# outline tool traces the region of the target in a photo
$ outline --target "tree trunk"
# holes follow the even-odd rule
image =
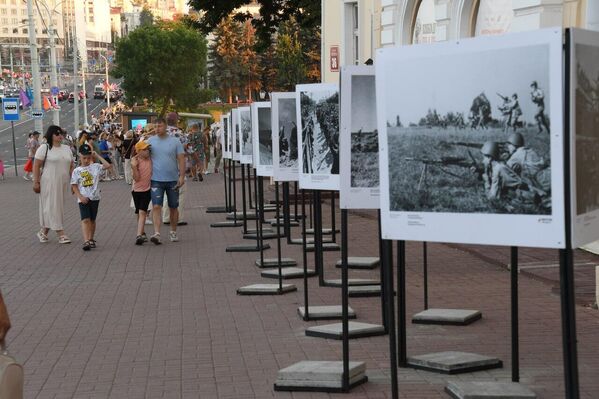
[[[164,103],[161,111],[159,115],[160,118],[164,118],[169,105],[171,100],[170,96],[165,96]]]
[[[228,103],[231,104],[232,102],[232,90],[230,86],[228,89]]]

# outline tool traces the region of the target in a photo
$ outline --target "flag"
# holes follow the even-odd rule
[[[51,104],[47,96],[44,96],[43,99],[43,107],[44,111],[47,111],[51,108]]]
[[[20,89],[19,96],[20,100],[23,105],[23,107],[27,107],[31,105],[31,100],[30,102],[29,98],[23,89]]]
[[[59,108],[56,103],[54,99],[54,96],[50,96],[48,97],[49,101],[50,104],[53,109],[59,109]]]
[[[30,105],[31,104],[33,104],[34,100],[34,98],[32,90],[29,86],[27,86],[26,91],[26,96],[28,97]]]

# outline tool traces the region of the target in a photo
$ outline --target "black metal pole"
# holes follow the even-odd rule
[[[14,166],[15,176],[18,176],[17,153],[16,152],[16,143],[14,127],[14,123],[12,120],[11,122],[12,142],[13,152]]]
[[[306,234],[306,219],[304,218],[302,222],[302,235],[303,263],[304,277],[303,275],[304,283],[304,320],[309,320],[309,306],[308,287],[307,264],[307,260],[306,241],[307,243]],[[302,214],[305,214],[305,190],[301,189],[302,201],[301,205],[302,209]]]
[[[342,349],[343,365],[342,388],[344,392],[349,391],[349,339],[348,302],[348,214],[347,209],[341,209],[341,229],[342,273]]]
[[[260,247],[260,263],[261,267],[264,267],[264,257],[263,234],[263,228],[261,220],[263,219],[264,209],[264,203],[263,182],[263,178],[256,176],[258,187],[256,188],[256,192],[259,193],[257,203],[259,199],[259,212],[257,220],[258,232],[260,239],[259,243]]]
[[[297,180],[294,184],[294,219],[299,222],[298,213],[298,184]]]
[[[248,233],[247,228],[247,213],[246,202],[245,173],[245,167],[242,163],[241,165],[242,183],[241,187],[242,189],[242,201],[243,223],[243,234],[247,234]]]
[[[286,237],[287,244],[291,244],[291,229],[290,225],[291,221],[290,214],[290,195],[289,182],[283,182],[283,215],[284,233]]]
[[[392,242],[388,240],[382,240],[381,245],[382,253],[381,266],[384,270],[384,277],[381,283],[385,285],[385,291],[387,294],[387,301],[388,305],[387,310],[387,318],[389,325],[389,344],[390,364],[391,382],[392,394],[391,399],[399,399],[398,388],[397,357],[397,343],[395,317],[394,304],[393,260],[393,253]]]
[[[406,335],[407,329],[406,322],[406,318],[405,275],[406,258],[405,247],[405,241],[397,241],[398,259],[398,268],[397,272],[398,286],[398,291],[397,295],[398,301],[398,332],[399,336],[398,339],[399,343],[398,354],[398,362],[400,367],[407,367],[407,355],[406,351],[407,345],[407,339]]]
[[[236,168],[234,162],[232,162],[232,169],[233,189],[233,200],[234,204],[233,208],[234,220],[234,225],[237,226],[237,209],[236,184]]]
[[[314,218],[314,246],[315,260],[318,268],[319,280],[319,286],[325,286],[324,275],[323,249],[322,247],[322,214],[321,193],[319,190],[315,190]]]
[[[568,77],[565,81],[564,122],[564,194],[565,222],[565,248],[559,250],[560,270],[560,291],[562,326],[563,356],[564,365],[565,391],[567,399],[576,399],[580,397],[579,389],[577,344],[575,298],[574,265],[571,231],[572,222],[571,207],[570,154],[570,139],[572,132],[570,128],[570,81]],[[571,30],[566,28],[565,39],[566,46],[565,57],[565,76],[570,77],[571,49]]]
[[[336,235],[337,237],[336,230],[336,220],[335,199],[335,191],[331,191],[331,218],[332,238],[332,242],[336,243]]]
[[[423,292],[424,298],[424,310],[427,310],[429,308],[428,301],[428,255],[427,242],[423,242],[423,286],[424,294]]]
[[[248,186],[248,195],[249,205],[249,209],[253,209],[254,208],[252,202],[252,188],[251,169],[251,165],[248,164],[247,166]]]
[[[278,272],[279,288],[279,292],[282,292],[282,275],[281,254],[281,250],[280,227],[280,223],[276,223],[277,229],[277,248]],[[276,218],[278,221],[280,217],[279,194],[279,182],[275,182],[276,208]]]
[[[385,275],[385,270],[386,266],[385,263],[388,259],[384,256],[383,249],[383,244],[381,224],[381,214],[380,209],[377,212],[379,243],[380,280],[381,286],[381,305],[383,326],[385,330],[385,334],[389,332],[389,325],[387,308],[388,308],[387,294],[386,290],[387,288],[384,283]]]
[[[224,190],[225,196],[225,213],[228,213],[230,210],[230,204],[227,186],[227,169],[226,164],[227,163],[223,162],[223,170],[224,186],[225,192]]]
[[[518,298],[518,247],[511,247],[510,275],[511,277],[511,324],[512,368],[512,382],[519,382],[520,378],[519,371],[519,316],[518,305],[519,307]]]
[[[313,218],[313,208],[315,200],[315,198],[316,197],[312,196],[312,199],[309,204],[310,223],[310,228],[314,229]]]

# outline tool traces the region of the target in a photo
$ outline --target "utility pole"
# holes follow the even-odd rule
[[[110,87],[108,69],[108,58],[100,54],[100,57],[104,59],[105,63],[105,84],[106,90],[107,106],[108,110],[110,107]]]
[[[9,45],[9,54],[10,60],[11,78],[11,85],[13,88],[15,84],[14,81],[14,66],[13,59],[12,46]]]
[[[83,104],[84,124],[87,129],[88,123],[87,102],[86,78],[85,74],[86,66],[82,64],[82,76],[83,86],[82,84],[83,92]]]
[[[53,20],[53,16],[51,12],[47,9],[48,12],[49,22],[48,30],[50,46],[50,56],[51,78],[50,76],[51,84],[51,88],[56,87],[58,88],[57,64],[56,59],[55,36],[55,30]],[[58,96],[55,96],[51,93],[54,99],[54,103],[55,107],[53,110],[53,124],[59,126],[60,121],[59,117],[58,102]]]
[[[73,42],[73,85],[74,107],[74,137],[78,140],[77,134],[79,127],[79,103],[78,80],[78,74],[79,76],[78,67],[78,48],[76,35],[74,30],[73,32],[72,38]]]
[[[27,0],[29,31],[30,50],[31,58],[31,73],[33,81],[33,92],[34,98],[33,109],[37,111],[42,110],[41,101],[41,90],[39,64],[35,30],[35,24],[33,8],[33,0]],[[34,124],[35,130],[41,132],[43,131],[42,119],[35,119]]]

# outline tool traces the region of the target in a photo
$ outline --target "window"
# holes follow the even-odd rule
[[[17,28],[13,28],[12,33],[14,34],[18,34],[18,29]]]
[[[0,15],[5,15],[7,14],[7,10],[5,9],[0,9]]]
[[[15,9],[11,9],[11,15],[17,15],[17,10]]]
[[[26,9],[22,9],[21,12],[21,14],[25,16],[26,14],[27,16],[27,10]]]
[[[345,4],[345,14],[344,18],[345,22],[344,33],[345,46],[344,51],[346,64],[352,64],[357,65],[361,63],[360,58],[360,43],[359,8],[357,2],[349,2]]]
[[[418,9],[412,32],[412,43],[415,44],[431,43],[435,42],[436,27],[435,6],[435,0],[422,0]]]
[[[18,23],[18,19],[16,18],[12,18],[11,20],[11,24],[13,25],[17,25]]]
[[[23,28],[22,31],[23,34],[28,34],[28,29],[27,28]]]
[[[8,34],[8,28],[2,28],[2,33],[4,34]]]
[[[89,22],[92,23],[94,23],[94,17],[92,16],[89,17]]]
[[[473,31],[475,36],[494,35],[502,34],[508,32],[510,29],[513,18],[513,11],[512,0],[479,0],[477,7],[477,12]]]

